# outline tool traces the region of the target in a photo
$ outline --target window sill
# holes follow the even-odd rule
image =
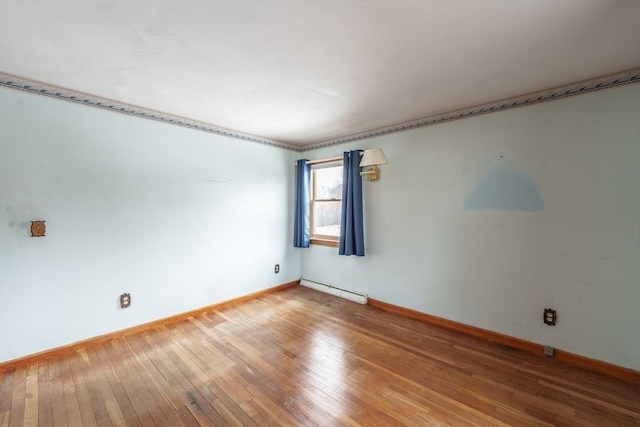
[[[320,245],[323,246],[334,247],[338,248],[339,246],[339,241],[335,240],[329,240],[323,239],[314,238],[310,239],[310,244]]]

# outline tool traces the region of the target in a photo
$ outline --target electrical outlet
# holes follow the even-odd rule
[[[546,356],[553,357],[554,355],[554,349],[552,346],[546,345],[544,347],[544,353]]]
[[[274,270],[275,274],[278,274],[280,271],[280,265],[278,264],[276,264]]]
[[[555,326],[557,321],[557,311],[549,308],[545,308],[544,310],[543,319],[544,323],[551,326]]]
[[[131,304],[131,297],[129,293],[125,293],[125,294],[120,295],[119,302],[120,300],[120,307],[123,308],[128,308]]]

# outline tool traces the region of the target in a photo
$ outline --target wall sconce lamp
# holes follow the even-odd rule
[[[365,171],[360,172],[360,176],[365,176],[367,180],[371,181],[375,181],[379,180],[379,172],[377,166],[379,165],[388,164],[388,161],[384,153],[381,149],[369,149],[364,151],[362,158],[359,165],[361,167],[369,167],[369,169]]]

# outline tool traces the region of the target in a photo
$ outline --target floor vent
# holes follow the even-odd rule
[[[368,298],[367,294],[362,293],[345,289],[339,288],[335,286],[322,283],[304,278],[300,280],[300,285],[315,290],[333,295],[352,301],[365,305],[367,304]]]

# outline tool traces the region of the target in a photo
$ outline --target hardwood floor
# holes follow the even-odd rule
[[[177,323],[87,346],[70,354],[5,371],[0,378],[0,426],[40,425],[45,426],[203,425],[212,426],[319,425],[323,426],[444,425],[558,425],[619,426],[640,424],[640,384],[621,381],[579,369],[561,361],[522,352],[449,331],[368,306],[363,306],[300,287],[295,287],[237,305],[207,312]]]

